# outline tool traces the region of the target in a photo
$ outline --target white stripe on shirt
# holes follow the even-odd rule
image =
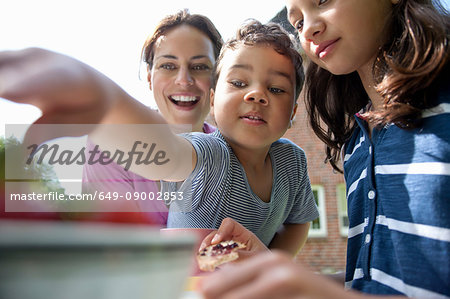
[[[406,284],[400,279],[390,275],[380,270],[371,267],[370,271],[372,279],[380,283],[388,286],[410,297],[419,298],[448,298],[447,296],[431,291],[421,288]]]
[[[408,296],[408,297],[421,298],[443,298],[441,299],[449,298],[444,295],[425,289],[406,284],[400,279],[390,275],[380,270],[375,268],[371,268],[370,271],[371,279],[381,284],[391,287],[391,288]],[[362,268],[356,268],[353,276],[353,280],[345,282],[345,289],[350,289],[354,281],[363,278],[364,274]]]
[[[425,162],[421,163],[402,164],[386,165],[381,165],[375,166],[375,174],[413,174],[446,175],[450,175],[450,163],[430,162]]]
[[[352,284],[354,280],[357,280],[363,278],[364,275],[363,270],[362,268],[356,268],[354,272],[353,279],[350,281],[345,282],[345,289],[351,289]]]
[[[408,222],[396,220],[391,218],[388,218],[383,215],[376,216],[376,224],[384,225],[388,227],[389,229],[398,231],[404,233],[420,236],[441,241],[445,241],[450,242],[450,229],[446,228],[422,224]]]
[[[344,158],[344,162],[348,160],[353,154],[361,145],[365,140],[365,138],[363,135],[361,138],[360,136],[360,140],[359,142],[353,149],[352,153],[350,154],[346,154]]]
[[[364,232],[364,228],[368,226],[368,223],[369,219],[367,216],[364,220],[364,222],[360,224],[348,229],[348,238],[351,238],[358,235],[363,233]]]
[[[425,118],[441,114],[450,112],[450,104],[448,103],[443,103],[439,105],[429,109],[424,110],[422,113],[422,118]]]
[[[361,173],[359,178],[354,182],[351,184],[348,190],[347,197],[354,191],[355,191],[357,187],[360,180],[364,179],[367,175],[367,168],[365,168]]]

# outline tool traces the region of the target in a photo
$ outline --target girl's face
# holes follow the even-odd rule
[[[302,47],[307,55],[314,63],[336,75],[350,73],[354,71],[363,72],[370,70],[380,47],[385,39],[386,30],[386,23],[389,18],[392,7],[398,0],[287,0],[288,16],[289,21],[298,31]]]
[[[151,70],[148,74],[148,79],[150,83],[150,88],[153,92],[156,103],[160,111],[169,124],[192,124],[193,131],[201,131],[204,120],[209,112],[209,100],[212,76],[212,69],[215,61],[213,46],[211,40],[203,33],[194,27],[186,25],[181,25],[171,30],[166,34],[161,36],[155,44],[153,66]]]
[[[220,72],[215,91],[212,95],[211,102],[213,115],[220,131],[231,145],[246,148],[260,149],[268,146],[281,137],[287,129],[291,118],[295,112],[295,75],[292,61],[286,56],[279,54],[271,46],[253,45],[255,46],[240,45],[235,49],[227,49],[220,64]]]

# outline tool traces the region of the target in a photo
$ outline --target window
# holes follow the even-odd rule
[[[339,220],[340,232],[342,236],[347,236],[348,234],[349,222],[347,210],[346,188],[344,183],[337,185],[337,192],[336,190],[338,205],[338,210]]]
[[[318,207],[319,213],[319,217],[311,222],[309,233],[309,237],[327,237],[327,231],[325,207],[325,194],[323,186],[319,185],[312,185],[312,189],[315,200]]]

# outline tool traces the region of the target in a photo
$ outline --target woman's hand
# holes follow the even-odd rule
[[[39,48],[29,48],[24,50],[0,52],[0,97],[16,102],[31,104],[40,108],[47,119],[53,121],[45,123],[98,123],[107,107],[114,98],[113,94],[120,88],[99,72],[87,65],[71,57]],[[59,116],[65,113],[72,114],[77,113],[68,120]]]
[[[203,240],[199,250],[201,250],[207,246],[212,244],[216,244],[222,241],[231,240],[238,241],[246,245],[246,249],[239,250],[239,261],[243,260],[250,256],[255,255],[256,253],[269,251],[269,249],[260,241],[258,237],[234,220],[230,218],[225,218],[222,222],[218,230],[212,232],[207,236]]]
[[[35,48],[23,49],[25,50],[0,52],[0,97],[14,102],[31,104],[37,107],[42,111],[42,116],[34,124],[96,124],[101,121],[109,107],[114,103],[115,95],[121,92],[125,94],[118,86],[103,75],[87,65],[70,57],[43,49]],[[32,126],[27,134],[29,138],[33,138],[36,143],[64,135],[79,136],[85,134],[83,126],[77,126],[69,133],[55,132],[63,128],[54,126],[51,130],[39,130],[39,134],[36,134],[36,126]]]
[[[184,180],[191,172],[196,162],[196,157],[191,144],[187,140],[172,133],[162,116],[131,97],[109,78],[87,65],[68,56],[37,48],[32,48],[19,51],[0,52],[0,97],[16,102],[31,104],[41,109],[43,115],[28,129],[23,143],[26,147],[64,136],[80,136],[89,134],[91,138],[103,151],[128,153],[135,145],[157,143],[161,153],[161,160],[171,163],[132,163],[128,165],[130,170],[149,179],[156,180],[164,179],[174,181]],[[131,129],[126,126],[108,126],[112,124],[159,124],[163,126],[136,126]],[[41,124],[59,124],[56,126],[38,126]],[[186,159],[190,154],[193,159]],[[101,126],[96,124],[107,124]]]

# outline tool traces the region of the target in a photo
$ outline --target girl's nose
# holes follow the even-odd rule
[[[325,25],[323,21],[319,18],[318,17],[314,18],[310,18],[310,20],[304,19],[303,29],[301,33],[302,38],[308,42],[314,42],[317,38],[325,29]]]

